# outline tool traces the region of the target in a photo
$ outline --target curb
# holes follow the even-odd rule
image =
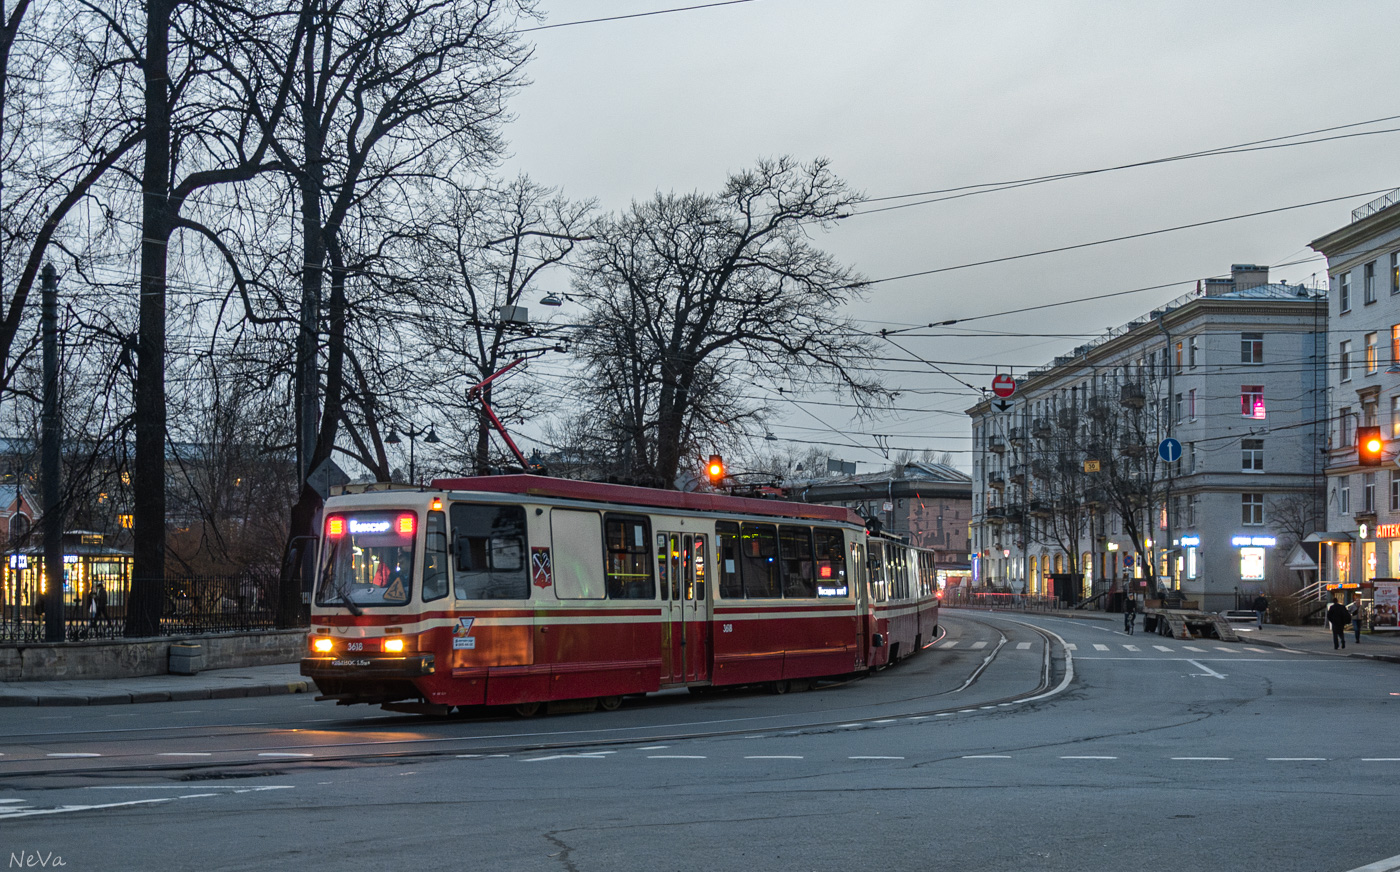
[[[128,693],[54,694],[49,695],[7,694],[0,695],[0,707],[114,705],[140,703],[177,702],[212,699],[227,699],[296,694],[310,692],[311,686],[309,681],[290,681],[271,684],[174,690],[137,691]]]

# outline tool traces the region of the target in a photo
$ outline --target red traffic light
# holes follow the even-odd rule
[[[711,484],[716,485],[720,484],[725,476],[725,469],[722,457],[717,455],[711,455],[706,465],[706,474]]]
[[[1374,426],[1365,426],[1357,428],[1357,450],[1359,464],[1367,466],[1378,466],[1382,464],[1385,446],[1380,427]]]

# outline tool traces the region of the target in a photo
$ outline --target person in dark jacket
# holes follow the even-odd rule
[[[1253,603],[1253,610],[1256,612],[1258,629],[1262,630],[1262,626],[1265,614],[1268,608],[1268,600],[1261,594],[1256,597]]]
[[[1353,620],[1354,638],[1355,642],[1359,644],[1363,618],[1362,604],[1359,599],[1352,604],[1355,608]]]
[[[1124,629],[1127,634],[1132,635],[1135,629],[1136,605],[1136,598],[1130,594],[1124,599]]]
[[[1345,648],[1345,631],[1350,621],[1350,614],[1347,608],[1334,598],[1326,613],[1326,619],[1332,630],[1334,646],[1334,650]]]

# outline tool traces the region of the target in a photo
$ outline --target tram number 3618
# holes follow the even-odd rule
[[[733,633],[733,624],[729,623],[724,623],[726,624],[722,624],[722,633]]]

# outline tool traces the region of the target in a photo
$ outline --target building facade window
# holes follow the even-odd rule
[[[1263,364],[1263,333],[1241,333],[1241,362],[1245,364]]]
[[[1400,470],[1389,470],[1389,508],[1391,512],[1400,511]]]
[[[1392,252],[1389,257],[1390,293],[1395,294],[1400,293],[1400,252]]]
[[[1197,389],[1190,389],[1188,396],[1188,412],[1189,418],[1193,421],[1197,419]]]
[[[1376,483],[1376,477],[1374,473],[1367,473],[1363,479],[1363,512],[1368,513],[1374,513],[1376,510],[1376,501],[1375,497]]]
[[[1350,272],[1343,273],[1338,277],[1339,289],[1339,311],[1343,313],[1349,312],[1351,308],[1351,289]]]
[[[1400,395],[1390,397],[1391,406],[1390,410],[1392,438],[1400,437]]]
[[[1264,419],[1266,414],[1263,385],[1247,385],[1241,387],[1241,410],[1243,418]]]
[[[1365,304],[1370,304],[1376,302],[1375,285],[1375,279],[1376,263],[1373,261],[1363,266],[1363,292]]]
[[[1181,422],[1185,420],[1184,415],[1185,411],[1183,394],[1177,393],[1174,398],[1174,417],[1177,422]]]
[[[1192,336],[1189,341],[1188,363],[1190,368],[1196,368],[1198,361],[1198,337]]]
[[[1264,439],[1243,439],[1241,443],[1242,453],[1242,471],[1249,473],[1264,473]]]
[[[1339,346],[1339,377],[1342,382],[1349,381],[1351,377],[1351,362],[1352,344],[1351,340],[1343,340]]]
[[[1373,332],[1365,335],[1364,339],[1365,343],[1365,352],[1366,370],[1368,374],[1375,374],[1378,369],[1378,334]]]
[[[1345,448],[1353,445],[1351,437],[1353,419],[1351,411],[1349,407],[1342,407],[1338,413],[1338,441],[1335,447],[1340,448]]]
[[[1350,514],[1351,510],[1350,505],[1350,495],[1349,478],[1344,478],[1343,483],[1339,486],[1338,495],[1338,509],[1340,514]]]
[[[1248,526],[1261,526],[1264,522],[1263,493],[1241,493],[1242,524]]]

